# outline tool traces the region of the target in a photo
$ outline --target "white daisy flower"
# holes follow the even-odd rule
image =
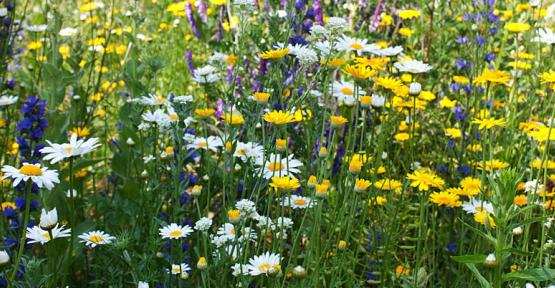
[[[281,270],[280,259],[281,257],[277,254],[267,252],[259,256],[255,256],[249,260],[249,264],[245,266],[247,266],[248,271],[251,276],[255,276],[263,274],[267,275],[270,274],[276,274]]]
[[[492,204],[486,201],[476,200],[477,199],[472,199],[471,201],[463,203],[462,207],[465,212],[469,214],[475,214],[479,212],[481,212],[494,213],[494,209]]]
[[[67,28],[63,28],[59,31],[59,35],[63,37],[69,37],[73,36],[77,33],[77,29],[75,28],[69,27],[65,27]]]
[[[72,229],[62,229],[65,227],[63,226],[60,227],[57,225],[50,231],[52,235],[52,240],[49,233],[49,232],[43,229],[38,226],[28,227],[26,236],[29,244],[36,243],[40,243],[43,245],[54,239],[58,238],[69,237]]]
[[[260,158],[263,157],[264,151],[264,150],[263,146],[253,142],[244,143],[242,142],[237,142],[237,143],[233,156],[236,157],[240,158],[243,162],[247,162],[250,160],[255,160]]]
[[[193,229],[189,226],[188,225],[182,226],[175,223],[171,223],[171,224],[165,227],[159,229],[160,233],[158,234],[161,235],[163,239],[166,238],[170,239],[174,239],[185,238],[186,237],[193,232]]]
[[[171,274],[175,275],[179,275],[191,271],[191,269],[189,265],[185,263],[181,263],[183,264],[172,264],[171,269]]]
[[[216,72],[216,68],[210,65],[206,65],[206,66],[198,68],[193,72],[193,76],[192,79],[197,82],[200,83],[210,83],[218,81],[220,77]]]
[[[538,36],[533,39],[534,42],[538,42],[550,45],[553,44],[555,44],[555,33],[549,28],[538,29]]]
[[[337,98],[338,101],[348,106],[350,106],[354,105],[356,101],[355,94],[355,89],[353,84],[348,82],[344,82],[334,81],[332,95]],[[358,92],[359,95],[365,95],[366,91],[360,90]]]
[[[286,207],[290,207],[294,209],[301,209],[310,208],[314,205],[316,201],[311,199],[310,197],[299,196],[295,195],[291,195],[291,196],[284,198],[282,202],[282,205]]]
[[[16,96],[5,96],[5,95],[0,97],[0,106],[8,106],[17,102],[18,101],[18,97]]]
[[[171,123],[172,121],[173,123],[172,117],[165,112],[161,109],[158,109],[153,112],[151,111],[147,111],[143,113],[142,118],[144,121],[157,124],[160,127],[169,127]]]
[[[273,177],[279,177],[290,176],[293,174],[299,173],[300,171],[297,167],[303,166],[302,162],[293,158],[294,157],[291,153],[287,158],[284,158],[278,154],[271,153],[267,159],[259,158],[258,157],[256,165],[260,166],[260,172],[263,172],[263,176],[267,179],[271,179]]]
[[[112,243],[112,241],[116,238],[102,231],[98,230],[95,231],[87,232],[80,235],[79,238],[83,240],[79,241],[87,246],[93,247],[93,248],[98,245],[103,245]]]
[[[139,281],[137,285],[137,288],[149,288],[149,284],[148,283],[143,281]]]
[[[232,266],[232,275],[236,277],[241,276],[248,275],[249,273],[247,266],[242,264],[237,263]]]
[[[149,94],[148,96],[144,96],[140,98],[130,99],[129,98],[128,102],[138,102],[147,105],[152,106],[156,106],[165,105],[169,103],[168,99],[164,97],[153,94]]]
[[[337,46],[337,50],[340,51],[354,51],[358,53],[363,52],[372,52],[380,49],[380,47],[375,44],[367,44],[368,39],[359,39],[353,38],[346,36],[344,36],[338,40]]]
[[[379,56],[386,57],[394,56],[399,54],[404,51],[402,46],[396,46],[394,47],[388,47],[381,49],[376,50],[370,52],[372,53]]]
[[[386,97],[382,96],[376,94],[373,94],[372,96],[372,100],[371,105],[375,107],[383,107],[385,104],[385,98]]]
[[[48,25],[42,24],[40,25],[26,25],[25,29],[30,32],[37,32],[35,33],[44,32],[48,27]]]
[[[407,60],[400,62],[396,62],[394,65],[398,70],[402,72],[406,72],[415,74],[429,72],[432,68],[433,67],[421,61],[417,60]]]
[[[223,141],[219,138],[215,136],[210,136],[206,138],[202,137],[198,137],[194,138],[193,143],[187,145],[187,149],[197,149],[210,150],[214,152],[217,152],[219,148],[223,146]]]
[[[72,133],[69,143],[59,144],[51,142],[47,140],[48,146],[41,149],[40,152],[43,154],[47,154],[43,158],[43,160],[48,161],[52,164],[56,163],[62,160],[72,157],[80,156],[89,153],[101,145],[98,142],[98,138],[91,138],[87,140],[83,139],[78,139],[76,133]]]
[[[21,181],[25,182],[30,180],[36,184],[40,188],[44,187],[50,190],[53,188],[55,183],[59,183],[58,172],[41,166],[40,164],[30,164],[24,162],[19,169],[9,165],[4,165],[1,170],[5,174],[1,179],[12,178],[14,187],[18,185]]]

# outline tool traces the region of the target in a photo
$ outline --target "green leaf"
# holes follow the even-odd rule
[[[530,269],[522,271],[513,272],[503,275],[503,281],[513,280],[515,279],[535,282],[546,281],[550,281],[555,279],[555,269],[539,268],[533,268],[535,269]]]
[[[492,285],[483,277],[474,264],[469,263],[465,263],[465,264],[471,271],[480,284],[481,287],[484,288],[492,288]]]
[[[483,263],[485,260],[487,256],[488,255],[477,254],[475,255],[467,255],[455,256],[451,256],[451,260],[452,259],[457,262],[462,263]]]
[[[493,236],[486,234],[480,230],[468,224],[461,219],[459,217],[459,222],[460,220],[463,224],[464,225],[484,238],[490,241],[490,243],[494,245],[496,244],[496,240]]]

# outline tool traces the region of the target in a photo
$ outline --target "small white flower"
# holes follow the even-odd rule
[[[246,275],[250,274],[249,273],[247,266],[248,265],[244,265],[237,263],[232,266],[232,275],[236,277]]]
[[[17,102],[18,101],[18,97],[16,96],[1,96],[0,99],[0,106],[8,106]]]
[[[8,15],[8,11],[7,8],[3,8],[5,7],[1,8],[0,9],[0,17],[6,17]]]
[[[394,65],[398,70],[402,72],[406,72],[415,74],[429,72],[432,68],[433,67],[421,61],[415,60],[407,60],[400,62],[396,62]]]
[[[217,152],[219,148],[223,146],[223,141],[219,138],[214,136],[210,136],[206,138],[202,137],[198,137],[194,138],[193,143],[187,145],[187,149],[197,149],[210,150],[214,152]]]
[[[246,199],[242,199],[235,204],[236,209],[238,209],[239,210],[241,215],[249,215],[249,216],[254,213],[256,213],[256,206],[254,202],[250,200]]]
[[[172,264],[171,269],[171,274],[175,275],[179,275],[191,271],[191,268],[185,263],[181,263],[183,264]]]
[[[43,24],[41,25],[28,25],[25,27],[27,31],[32,32],[44,32],[48,27],[47,25]]]
[[[385,98],[386,97],[382,96],[376,94],[373,94],[372,96],[372,100],[371,105],[375,107],[383,107],[385,104]]]
[[[493,266],[497,265],[497,261],[495,255],[492,253],[490,253],[486,258],[484,261],[484,264],[488,266]]]
[[[195,225],[194,229],[202,232],[206,232],[211,226],[213,222],[212,220],[206,217],[202,217],[204,218],[200,218],[195,224]]]
[[[476,200],[477,199],[472,199],[471,201],[463,203],[462,207],[465,212],[469,214],[475,214],[479,212],[486,212],[492,214],[494,211],[493,205],[490,203],[486,201]]]
[[[286,207],[290,207],[294,209],[303,209],[312,207],[315,203],[316,201],[311,199],[310,197],[299,196],[295,195],[292,195],[288,197],[283,198],[282,205]]]
[[[344,30],[347,26],[347,22],[345,19],[337,17],[331,17],[327,20],[329,21],[326,21],[325,26],[334,33],[340,32]]]
[[[550,45],[553,44],[555,44],[555,33],[549,28],[538,29],[538,36],[533,39],[534,42],[538,42]]]
[[[188,225],[182,226],[175,223],[171,223],[171,224],[165,227],[159,229],[160,233],[159,234],[163,237],[161,238],[175,239],[184,238],[188,236],[189,234],[193,232],[193,229],[189,226]]]
[[[138,288],[149,288],[149,284],[148,283],[143,281],[139,281],[137,287]]]
[[[85,244],[86,245],[94,248],[95,246],[109,244],[116,238],[102,231],[96,230],[98,231],[93,231],[81,234],[78,238],[82,239],[80,242]]]
[[[77,33],[77,29],[69,27],[65,27],[67,28],[62,28],[59,33],[60,36],[65,37],[69,37],[73,36]]]
[[[189,95],[182,95],[180,96],[175,96],[172,101],[178,103],[183,104],[188,103],[193,101],[193,96]]]

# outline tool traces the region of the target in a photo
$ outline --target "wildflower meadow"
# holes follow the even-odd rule
[[[406,287],[555,288],[555,144],[555,1],[549,0],[27,0],[0,0],[0,287],[247,287]]]

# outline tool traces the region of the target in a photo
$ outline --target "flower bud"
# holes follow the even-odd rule
[[[51,230],[57,225],[58,219],[56,208],[52,210],[47,212],[44,208],[42,210],[40,218],[40,225],[39,223],[40,228],[44,229],[45,230]]]
[[[205,257],[200,257],[197,263],[197,268],[200,270],[202,270],[206,268],[207,266],[207,262]]]
[[[202,186],[200,185],[194,185],[191,191],[191,195],[193,196],[197,196],[201,195],[202,190]]]
[[[0,251],[0,266],[2,266],[10,262],[10,257],[8,253],[4,250]]]
[[[135,145],[135,143],[132,138],[128,138],[126,141],[127,144],[131,146]]]
[[[306,276],[306,270],[301,266],[295,266],[293,270],[293,275],[297,278],[304,278],[302,277]]]
[[[342,240],[340,240],[338,244],[338,249],[341,250],[345,250],[347,245],[346,241]]]
[[[484,265],[489,266],[495,266],[497,265],[497,261],[495,255],[492,253],[490,253],[486,258],[484,261]]]
[[[412,95],[418,95],[421,91],[421,84],[417,82],[413,82],[409,84],[409,93]]]
[[[521,228],[520,226],[515,228],[512,231],[513,235],[521,235],[523,232],[522,226]]]

